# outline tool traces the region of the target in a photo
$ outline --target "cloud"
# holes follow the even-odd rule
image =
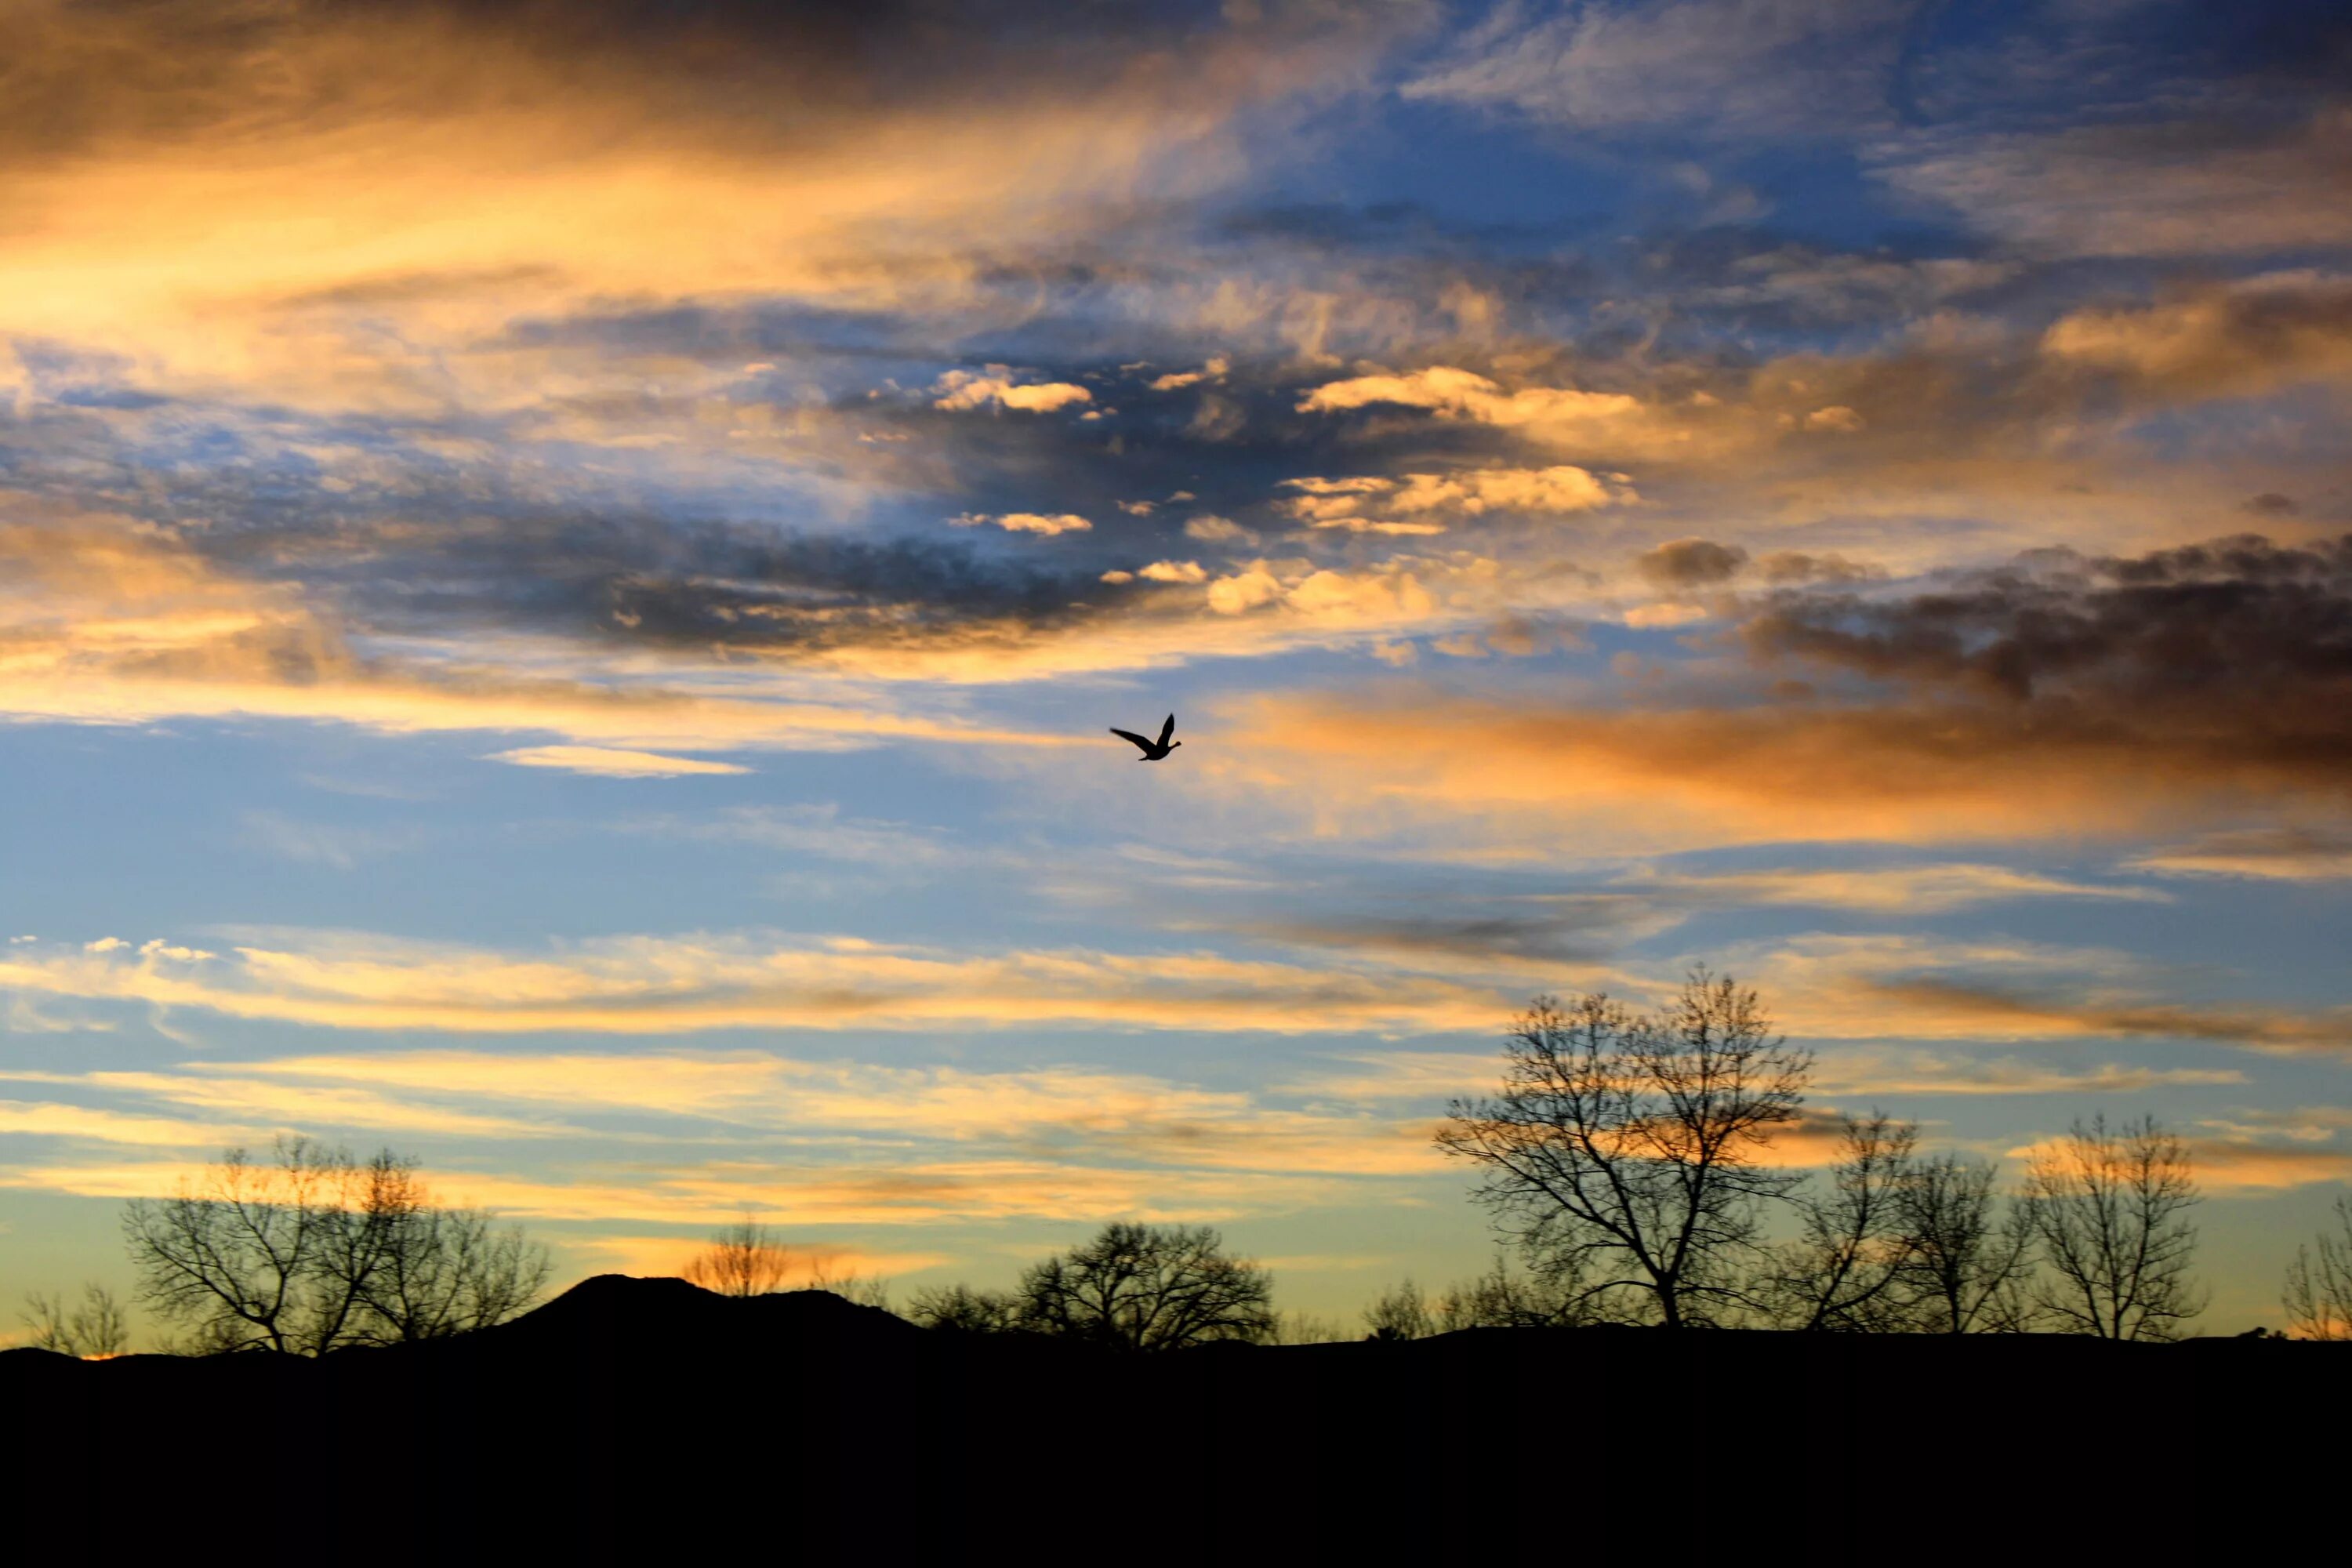
[[[969,527],[992,524],[1007,531],[1033,533],[1047,537],[1089,531],[1093,525],[1086,518],[1073,514],[1041,514],[1026,512],[1013,512],[999,515],[964,514],[950,520],[955,526]]]
[[[1889,0],[1670,0],[1664,4],[1595,3],[1532,7],[1500,5],[1424,72],[1401,86],[1403,97],[1507,110],[1589,132],[1740,135],[1804,133],[1868,123],[1883,115],[1885,89],[1897,60],[1905,7]]]
[[[1408,373],[1362,375],[1327,383],[1312,390],[1296,405],[1300,413],[1336,413],[1391,405],[1427,410],[1441,416],[1523,430],[1533,438],[1557,445],[1623,443],[1633,434],[1628,422],[1643,411],[1639,399],[1626,395],[1532,385],[1507,392],[1488,377],[1465,370],[1440,365]]]
[[[288,586],[240,579],[217,570],[170,531],[114,519],[72,519],[0,525],[0,716],[26,721],[138,725],[178,718],[265,718],[353,726],[393,734],[476,731],[551,731],[572,751],[646,752],[849,747],[898,739],[1024,744],[1013,732],[913,715],[804,700],[798,687],[789,698],[746,696],[740,679],[708,691],[688,668],[609,668],[583,645],[509,649],[516,668],[487,667],[454,647],[365,654],[328,606]],[[721,771],[728,765],[671,758],[662,765],[675,772]]]
[[[1364,832],[1409,816],[1555,851],[1607,844],[1625,851],[1803,838],[1916,842],[2133,832],[2251,810],[2332,809],[2344,799],[2352,761],[2352,539],[2291,548],[2248,537],[2118,559],[2043,552],[1936,586],[1874,595],[1828,588],[1776,592],[1754,603],[1727,637],[1752,668],[1685,685],[1660,703],[1503,701],[1407,684],[1303,697],[1266,694],[1234,704],[1230,744],[1247,749],[1269,789],[1311,795],[1324,821],[1349,820]]]
[[[936,408],[961,411],[994,405],[1024,412],[1048,413],[1075,405],[1092,402],[1090,390],[1072,383],[1014,384],[1002,375],[983,375],[954,370],[942,376],[939,384],[941,395],[932,402]]]
[[[1929,866],[1855,869],[1817,868],[1698,873],[1645,870],[1629,875],[1620,885],[1643,891],[1715,901],[1726,906],[1806,906],[1862,910],[1883,915],[1925,915],[2025,899],[2057,898],[2105,900],[2135,902],[2169,902],[2169,896],[2154,889],[2088,883],[2003,867],[1957,862]]]
[[[1637,570],[1653,584],[1670,589],[1717,584],[1728,581],[1748,563],[1748,552],[1739,547],[1721,545],[1701,538],[1684,538],[1664,542],[1642,554],[1635,563]]]
[[[955,858],[957,851],[940,837],[896,822],[844,816],[837,804],[793,806],[735,806],[687,817],[661,817],[633,826],[634,830],[667,836],[751,846],[789,854],[807,854],[877,867],[937,866]]]
[[[2306,1012],[2263,1005],[2210,1006],[2152,1001],[2111,1001],[2048,997],[2001,986],[1921,978],[1886,981],[1872,987],[1879,998],[1945,1019],[1948,1026],[1998,1037],[2088,1036],[2205,1040],[2281,1055],[2341,1056],[2352,1052],[2352,1010]]]
[[[1254,544],[1257,542],[1257,534],[1227,518],[1213,515],[1200,515],[1188,520],[1182,530],[1186,537],[1205,542]]]
[[[1202,371],[1188,373],[1169,373],[1157,377],[1149,384],[1150,390],[1162,392],[1178,390],[1210,381],[1222,379],[1230,370],[1229,362],[1222,357],[1212,357]]]
[[[460,4],[358,8],[302,1],[255,10],[170,2],[103,16],[64,5],[16,5],[0,26],[12,90],[0,117],[0,197],[16,216],[0,276],[0,327],[124,349],[161,385],[267,382],[285,405],[430,408],[446,399],[471,351],[508,322],[618,299],[724,300],[789,295],[840,303],[967,295],[972,261],[1012,227],[1040,236],[1087,232],[1097,208],[1213,190],[1241,169],[1247,116],[1360,79],[1398,19],[1310,16],[1289,6],[1259,19],[1143,16],[1031,23],[1043,9],[1015,0],[984,26],[940,25],[923,5],[887,3],[845,11],[720,3],[682,16],[636,0],[514,10]]]
[[[2338,247],[2352,242],[2352,111],[2336,103],[2281,128],[2274,114],[2186,115],[1988,136],[1979,128],[1947,139],[1930,135],[1887,143],[1877,173],[1900,191],[1948,205],[1979,229],[2052,256],[2200,257]]]
[[[2125,1093],[2139,1095],[2164,1089],[2238,1086],[2247,1081],[2244,1072],[2229,1068],[2164,1068],[2110,1062],[2082,1068],[2058,1066],[2015,1058],[1941,1055],[1923,1050],[1865,1053],[1842,1051],[1819,1060],[1811,1087],[1820,1095],[1847,1098],[1944,1095],[2011,1096],[2049,1094]]]
[[[743,774],[752,770],[735,764],[637,751],[579,745],[551,745],[513,749],[489,754],[486,759],[528,767],[555,769],[594,776],[635,778]]]
[[[2352,1180],[2352,1154],[2305,1146],[2266,1144],[2222,1138],[2191,1137],[2184,1141],[2195,1183],[2206,1193],[2231,1195],[2276,1192],[2306,1185]],[[2007,1150],[2008,1157],[2021,1162],[2063,1149],[2063,1140],[2051,1136]]]
[[[1393,479],[1298,477],[1281,481],[1283,488],[1300,492],[1284,502],[1290,513],[1313,528],[1403,535],[1443,533],[1450,523],[1495,512],[1570,514],[1639,500],[1623,475],[1601,477],[1578,466],[1560,465],[1539,468],[1480,468],[1446,474],[1410,473]]]
[[[436,1189],[457,1203],[490,1206],[506,1217],[556,1222],[656,1224],[705,1227],[730,1223],[750,1211],[787,1227],[826,1226],[887,1226],[1026,1218],[1077,1225],[1123,1218],[1151,1223],[1212,1223],[1363,1198],[1360,1179],[1261,1173],[1140,1169],[1015,1159],[966,1159],[842,1169],[766,1162],[730,1166],[700,1161],[668,1169],[635,1169],[618,1179],[591,1174],[570,1180],[448,1169],[428,1171]],[[0,1187],[113,1199],[167,1195],[194,1169],[192,1161],[33,1163],[0,1170]]]
[[[2261,276],[2224,285],[2185,289],[2174,298],[2152,306],[2080,310],[2059,319],[2042,334],[2044,356],[2072,369],[2123,374],[2148,386],[2200,397],[2258,395],[2302,381],[2341,380],[2352,375],[2352,278],[2301,271]]]
[[[2352,879],[2352,832],[2326,828],[2284,826],[2221,831],[2143,853],[2128,862],[2131,868],[2166,874],[2292,880]]]
[[[837,938],[823,941],[775,937],[629,938],[572,945],[540,957],[376,938],[314,936],[268,946],[257,940],[223,957],[162,947],[100,952],[45,944],[10,946],[0,959],[0,991],[151,1005],[325,1027],[520,1035],[562,1030],[638,1035],[747,1028],[926,1028],[948,1022],[975,1027],[1083,1025],[1097,1028],[1226,1031],[1422,1030],[1486,1026],[1498,1003],[1486,990],[1445,980],[1228,958],[1210,952],[1116,953],[1080,950],[960,953]]]
[[[1818,1058],[1810,1092],[1834,1100],[1953,1095],[2018,1096],[2094,1093],[2145,1093],[2157,1089],[2233,1087],[2248,1081],[2242,1071],[2226,1068],[2159,1068],[2112,1062],[2084,1068],[2055,1066],[2009,1056],[1958,1055],[1915,1049],[1869,1051],[1837,1049]],[[1397,1051],[1323,1058],[1346,1066],[1289,1080],[1285,1088],[1306,1098],[1348,1102],[1406,1101],[1426,1104],[1493,1092],[1503,1073],[1496,1053]]]

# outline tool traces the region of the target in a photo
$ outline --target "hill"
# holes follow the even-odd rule
[[[1686,1557],[1792,1550],[1823,1521],[1936,1556],[1937,1540],[1992,1529],[2032,1559],[2032,1542],[2164,1537],[2228,1522],[2235,1539],[2313,1506],[2341,1469],[2340,1450],[2299,1436],[2315,1420],[2337,1433],[2352,1390],[2352,1346],[2234,1340],[2133,1346],[2057,1337],[1940,1339],[1619,1329],[1472,1331],[1410,1343],[1203,1349],[1139,1358],[1033,1337],[936,1333],[821,1291],[727,1300],[677,1280],[601,1277],[509,1324],[467,1338],[321,1358],[133,1356],[91,1364],[29,1349],[0,1353],[0,1405],[24,1448],[11,1472],[20,1510],[119,1530],[186,1527],[188,1550],[236,1541],[287,1531],[363,1560],[410,1554],[424,1542],[558,1546],[600,1558],[640,1539],[700,1548],[757,1539],[785,1557],[850,1547],[886,1563],[983,1550],[1115,1563],[1263,1556],[1354,1539],[1376,1552],[1480,1553],[1508,1540]]]

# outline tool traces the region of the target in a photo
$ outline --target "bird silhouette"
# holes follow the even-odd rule
[[[1142,750],[1142,754],[1137,761],[1154,762],[1165,759],[1170,752],[1183,742],[1171,740],[1176,720],[1172,713],[1166,719],[1157,742],[1139,734],[1112,727],[1109,731],[1131,742]]]

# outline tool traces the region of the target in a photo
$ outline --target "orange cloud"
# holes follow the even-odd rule
[[[919,1027],[947,1021],[986,1026],[1069,1023],[1123,1028],[1300,1032],[1484,1027],[1496,1015],[1494,993],[1441,979],[1231,959],[1206,953],[1121,954],[1073,950],[973,955],[879,946],[846,937],[819,943],[772,940],[632,938],[575,945],[540,958],[383,939],[312,937],[298,947],[239,946],[227,955],[119,946],[102,951],[21,943],[0,949],[0,988],[342,1028],[428,1028],[491,1035],[569,1030],[635,1035],[723,1028]]]
[[[783,1166],[767,1160],[733,1166],[705,1162],[673,1169],[654,1162],[570,1181],[448,1170],[431,1172],[434,1188],[454,1204],[488,1205],[507,1217],[569,1222],[720,1226],[751,1211],[784,1226],[934,1225],[944,1221],[1029,1218],[1088,1223],[1129,1217],[1153,1223],[1211,1223],[1363,1195],[1333,1178],[1129,1169],[1020,1160],[897,1163],[859,1169]],[[0,1169],[0,1187],[117,1199],[166,1195],[197,1169],[198,1160],[136,1163],[37,1163]]]

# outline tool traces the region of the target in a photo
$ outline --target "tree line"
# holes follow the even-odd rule
[[[1436,1145],[1468,1165],[1502,1249],[1489,1272],[1431,1294],[1408,1279],[1383,1291],[1363,1312],[1364,1337],[1411,1340],[1461,1328],[1617,1324],[1953,1334],[2054,1331],[2129,1341],[2175,1339],[2207,1303],[2192,1274],[2199,1194],[2188,1143],[2151,1118],[2078,1121],[2065,1136],[2032,1151],[2021,1182],[2003,1192],[1993,1163],[1961,1152],[1922,1153],[1917,1126],[1882,1114],[1810,1117],[1802,1107],[1813,1057],[1777,1033],[1757,993],[1700,968],[1662,1008],[1639,1013],[1601,994],[1535,1000],[1507,1030],[1496,1090],[1450,1103]],[[368,1160],[292,1137],[259,1162],[236,1149],[169,1198],[132,1200],[121,1217],[142,1304],[175,1329],[165,1348],[186,1353],[249,1350],[303,1354],[446,1337],[510,1320],[535,1302],[552,1274],[547,1248],[481,1209],[440,1206],[409,1159],[384,1150]],[[1006,1291],[955,1284],[917,1291],[899,1315],[943,1332],[1037,1332],[1141,1352],[1226,1340],[1265,1343],[1349,1337],[1339,1326],[1278,1314],[1269,1269],[1230,1254],[1213,1228],[1116,1222],[1078,1246],[1032,1263]],[[846,1275],[749,1216],[719,1232],[681,1271],[693,1283],[731,1297],[816,1288],[889,1309],[887,1282]],[[2291,1332],[2305,1338],[2352,1339],[2352,1198],[2343,1198],[2331,1233],[2297,1251],[2282,1294]],[[35,1293],[23,1315],[35,1344],[79,1355],[119,1354],[130,1342],[125,1314],[110,1293],[91,1286],[78,1303]]]
[[[265,1160],[236,1148],[167,1198],[131,1200],[121,1225],[138,1280],[137,1300],[173,1329],[161,1348],[182,1355],[247,1351],[316,1355],[344,1348],[439,1339],[502,1322],[527,1310],[544,1289],[553,1271],[547,1247],[483,1210],[438,1205],[413,1159],[384,1151],[363,1162],[309,1138],[281,1138]],[[109,1292],[92,1286],[78,1310],[36,1295],[26,1316],[36,1345],[81,1356],[120,1353],[129,1343],[122,1313]]]

